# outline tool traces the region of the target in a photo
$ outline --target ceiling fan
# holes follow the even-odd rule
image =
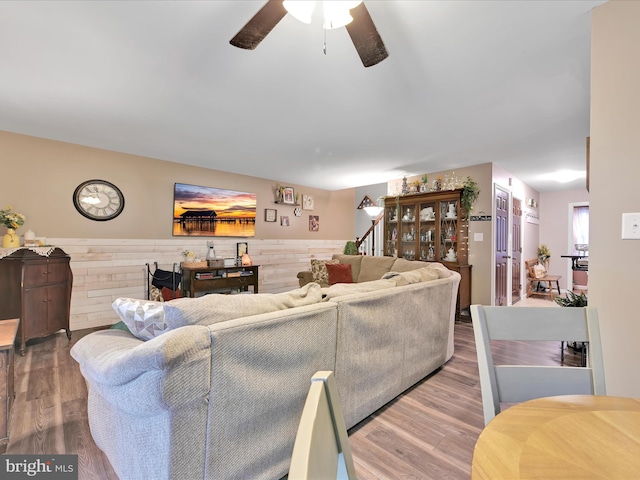
[[[354,20],[344,25],[364,66],[367,67],[375,65],[388,57],[385,46],[364,3],[360,2],[357,6],[348,11]],[[241,48],[254,50],[288,12],[287,5],[295,2],[288,2],[281,0],[269,0],[230,41],[231,45]],[[308,5],[313,2],[297,2]],[[333,4],[341,3],[334,0]],[[332,28],[327,26],[325,21],[325,28]]]

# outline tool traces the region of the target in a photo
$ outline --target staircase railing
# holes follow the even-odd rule
[[[373,246],[375,250],[375,255],[382,255],[382,249],[383,240],[382,225],[379,225],[384,216],[382,212],[376,219],[372,221],[372,224],[363,236],[364,237],[356,237],[356,247],[360,253],[371,255],[370,241],[376,240],[377,242]],[[361,246],[367,247],[361,250]],[[373,234],[374,230],[377,235]],[[371,239],[368,238],[372,235]]]

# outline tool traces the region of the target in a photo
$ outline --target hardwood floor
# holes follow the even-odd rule
[[[455,355],[445,366],[404,393],[349,431],[349,435],[359,480],[406,479],[420,480],[435,479],[468,479],[473,448],[483,425],[480,391],[473,331],[470,323],[462,322],[455,325]],[[7,453],[52,454],[74,453],[79,455],[79,479],[117,479],[107,459],[93,442],[87,422],[86,387],[77,365],[68,352],[74,342],[92,330],[74,331],[70,343],[63,332],[43,340],[30,342],[25,357],[15,356],[16,398],[12,414],[11,433]],[[551,365],[560,363],[560,350],[557,342],[539,342],[534,346],[524,346],[519,342],[503,342],[498,348],[501,359],[523,363],[538,361]],[[579,356],[569,351],[564,362],[568,365],[578,365]]]

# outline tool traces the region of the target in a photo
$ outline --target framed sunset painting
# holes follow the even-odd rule
[[[256,201],[256,194],[225,189],[179,183],[174,184],[173,228],[172,232],[174,236],[216,236],[239,237],[255,237]]]

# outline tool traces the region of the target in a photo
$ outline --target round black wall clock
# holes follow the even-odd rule
[[[94,179],[83,182],[75,189],[73,196],[73,203],[78,212],[87,218],[97,221],[105,221],[110,220],[118,216],[123,210],[125,202],[122,192],[113,184],[107,181]]]

